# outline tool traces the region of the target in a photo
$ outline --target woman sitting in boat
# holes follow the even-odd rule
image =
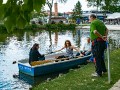
[[[46,60],[45,59],[44,55],[41,55],[38,50],[39,48],[39,44],[35,43],[31,49],[30,48],[29,59],[29,64],[31,64],[31,62],[42,60]]]
[[[63,47],[59,50],[58,50],[54,52],[58,52],[64,49],[66,49],[66,55],[63,55],[55,57],[56,59],[63,58],[68,58],[69,59],[74,57],[73,53],[73,49],[75,49],[79,54],[79,50],[77,49],[73,46],[72,46],[70,41],[68,40],[66,40],[64,46],[65,47]]]

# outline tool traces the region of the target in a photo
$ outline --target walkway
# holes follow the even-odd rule
[[[106,25],[106,27],[110,30],[120,30],[120,25]],[[78,29],[82,28],[83,29],[90,29],[90,26],[84,26],[82,27],[80,26],[75,27]]]
[[[111,90],[120,90],[120,80],[114,84],[112,88],[108,89]]]

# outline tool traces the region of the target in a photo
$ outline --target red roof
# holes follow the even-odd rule
[[[72,14],[74,12],[65,12],[65,14]]]

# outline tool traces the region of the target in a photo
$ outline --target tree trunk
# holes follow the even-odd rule
[[[52,12],[52,8],[50,8],[50,10],[49,21],[48,23],[50,24],[51,22]]]

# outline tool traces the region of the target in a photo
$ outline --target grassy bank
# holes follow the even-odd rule
[[[94,65],[91,63],[84,66],[80,68],[72,70],[68,70],[70,71],[66,74],[63,74],[63,75],[48,82],[43,83],[39,85],[38,86],[33,88],[33,90],[107,90],[113,86],[113,84],[117,82],[120,78],[120,55],[119,57],[120,53],[120,49],[116,50],[115,50],[111,52],[110,57],[111,63],[110,61],[111,69],[111,84],[108,84],[108,81],[107,74],[102,77],[99,77],[95,78],[91,77],[91,73],[95,72],[94,71]]]

